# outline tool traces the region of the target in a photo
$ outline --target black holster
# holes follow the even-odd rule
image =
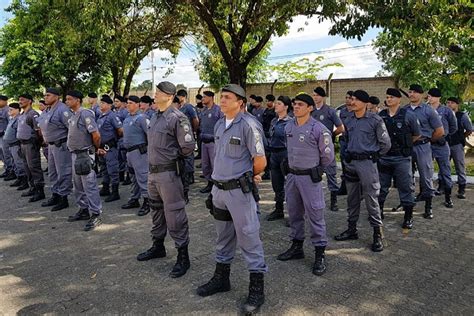
[[[76,175],[88,175],[92,170],[93,165],[92,162],[91,158],[89,156],[88,151],[84,151],[76,154],[76,159],[74,163],[74,167]]]
[[[311,169],[311,171],[310,176],[313,183],[318,183],[322,181],[322,176],[324,172],[324,168],[320,167],[322,166],[318,166]]]

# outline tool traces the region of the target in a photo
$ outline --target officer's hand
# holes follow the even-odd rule
[[[254,183],[258,185],[259,184],[262,182],[262,178],[261,175],[255,175],[253,178]]]
[[[105,156],[107,152],[103,149],[101,148],[100,147],[97,151],[97,154],[100,156]]]

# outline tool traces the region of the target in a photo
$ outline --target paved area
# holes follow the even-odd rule
[[[183,278],[169,279],[168,274],[175,261],[176,252],[170,239],[165,242],[169,253],[166,258],[143,262],[135,261],[136,254],[150,246],[150,216],[137,217],[132,210],[121,210],[119,206],[127,200],[129,187],[121,187],[122,201],[104,203],[104,224],[93,232],[82,232],[83,223],[66,223],[66,217],[76,211],[76,206],[54,213],[36,203],[30,204],[13,189],[0,182],[0,314],[8,315],[61,314],[209,314],[237,314],[238,307],[247,294],[248,276],[242,257],[238,252],[231,274],[232,291],[205,298],[195,295],[195,288],[210,278],[214,269],[213,257],[215,233],[212,218],[204,207],[204,196],[197,191],[204,185],[197,176],[198,182],[192,186],[191,202],[187,208],[190,224],[191,242],[190,246],[191,268]],[[364,215],[360,224],[360,240],[341,242],[331,241],[327,251],[328,271],[322,278],[312,275],[313,250],[309,242],[305,243],[306,259],[279,263],[275,257],[289,246],[288,230],[281,221],[266,222],[262,218],[271,211],[273,197],[270,184],[267,180],[261,187],[262,233],[266,258],[270,270],[266,277],[266,302],[260,313],[268,315],[359,314],[437,314],[474,315],[474,231],[473,227],[474,187],[468,187],[466,200],[454,199],[455,209],[443,208],[441,197],[434,200],[434,220],[422,219],[420,208],[415,215],[415,227],[411,232],[400,229],[403,213],[387,211],[385,222],[386,250],[376,255],[369,250],[372,234]],[[328,232],[331,237],[346,228],[346,211],[334,212],[327,211],[326,216]],[[391,192],[387,207],[398,205],[398,195]],[[342,209],[347,205],[342,197],[339,204]]]

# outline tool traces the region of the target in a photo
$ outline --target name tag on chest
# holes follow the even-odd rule
[[[242,144],[241,143],[241,139],[239,137],[233,136],[230,139],[229,144],[238,145]]]

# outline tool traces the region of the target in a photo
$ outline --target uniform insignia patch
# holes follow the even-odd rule
[[[183,129],[187,134],[190,130],[190,126],[186,124],[184,126],[183,124]]]
[[[257,153],[263,153],[264,151],[263,145],[261,141],[257,141],[256,144],[256,149]]]
[[[331,149],[328,147],[325,148],[325,153],[328,154],[331,152]]]
[[[211,118],[212,117],[212,113],[209,113],[208,116],[208,118]]]
[[[192,140],[192,136],[190,134],[186,134],[184,137],[185,142],[191,142]]]
[[[320,117],[319,117],[321,121],[324,120],[324,115],[320,115]]]
[[[92,125],[88,125],[87,127],[88,129],[92,129],[94,127]]]
[[[398,127],[396,128],[400,128],[398,129],[402,128],[402,123],[401,122],[397,122],[396,126]]]
[[[324,143],[326,146],[330,144],[330,139],[331,137],[329,133],[328,132],[324,132],[323,135],[323,139]]]
[[[66,111],[63,112],[63,113],[66,118],[70,116],[69,115],[70,113]]]
[[[304,134],[300,134],[299,136],[299,140],[300,142],[304,142],[305,136]]]
[[[92,123],[91,122],[91,120],[88,116],[86,119],[85,117],[85,122],[88,124]]]

